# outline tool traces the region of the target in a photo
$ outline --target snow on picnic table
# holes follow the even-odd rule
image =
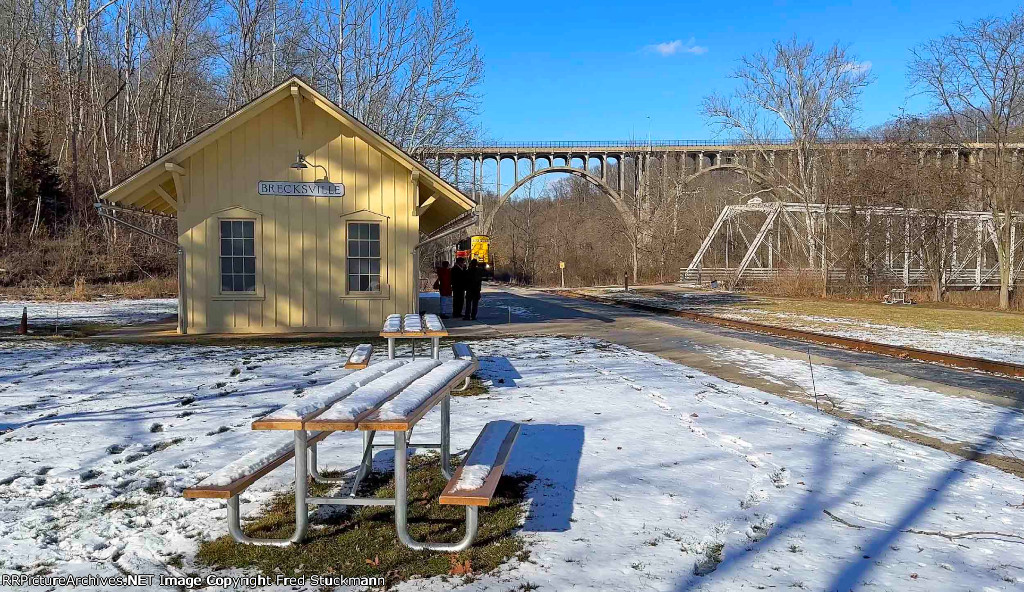
[[[488,420],[513,420],[523,424],[506,472],[534,473],[522,531],[532,556],[468,581],[436,578],[403,583],[400,590],[509,590],[531,583],[547,590],[735,590],[741,588],[928,590],[1015,590],[1024,585],[1024,482],[1008,473],[844,422],[807,406],[724,381],[650,355],[588,339],[537,338],[478,341],[473,344],[489,394],[452,400],[453,449],[465,451]],[[5,401],[0,462],[0,573],[39,572],[86,574],[176,573],[174,555],[184,555],[184,570],[206,572],[191,562],[199,540],[226,534],[224,502],[182,499],[180,491],[259,445],[271,446],[291,434],[252,433],[248,423],[298,396],[312,381],[325,382],[344,375],[345,352],[336,348],[152,346],[0,341],[0,393]],[[292,468],[286,463],[243,494],[243,515],[250,515],[276,491],[288,490]],[[321,443],[320,463],[347,467],[356,463],[360,434],[338,433]],[[439,413],[429,413],[416,429],[427,441],[438,432]],[[990,418],[986,433],[1001,435],[1008,429],[1009,414]],[[384,467],[391,453],[384,452],[377,459]]]
[[[27,308],[30,326],[65,326],[84,323],[103,323],[121,325],[127,325],[153,322],[176,317],[178,304],[177,299],[163,298],[161,299],[118,299],[77,302],[29,301],[0,301],[0,326],[20,324],[23,310]]]

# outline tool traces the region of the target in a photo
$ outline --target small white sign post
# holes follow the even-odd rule
[[[310,182],[258,181],[258,195],[283,196],[339,197],[345,196],[345,186],[341,183],[333,183],[325,181]]]

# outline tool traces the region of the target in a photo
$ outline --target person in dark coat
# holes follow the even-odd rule
[[[481,294],[483,275],[483,268],[478,263],[476,259],[470,260],[469,267],[465,273],[466,298],[464,320],[475,320],[477,316],[478,306]]]
[[[457,257],[454,265],[451,270],[451,279],[453,302],[453,308],[452,317],[457,318],[463,315],[463,309],[466,290],[466,286],[465,282],[466,278],[465,259],[462,257]]]

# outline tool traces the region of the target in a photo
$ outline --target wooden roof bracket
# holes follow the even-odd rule
[[[157,194],[165,201],[170,205],[176,209],[178,208],[177,200],[172,197],[162,186],[156,185],[154,188]]]
[[[293,84],[290,88],[290,92],[293,99],[295,113],[297,137],[301,139],[303,135],[302,129],[303,129],[301,117],[301,95],[298,85]]]
[[[413,170],[410,177],[412,186],[412,197],[411,201],[412,207],[412,216],[419,216],[420,194],[419,182],[420,180],[420,172],[417,170]]]
[[[182,178],[186,173],[185,169],[177,164],[170,162],[164,162],[165,170],[171,173],[177,197],[183,204],[188,202],[187,196]],[[175,203],[175,208],[178,208],[177,203]]]

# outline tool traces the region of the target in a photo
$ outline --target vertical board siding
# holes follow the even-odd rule
[[[418,241],[418,219],[412,213],[410,174],[406,166],[385,155],[335,118],[307,100],[302,100],[303,139],[296,136],[293,106],[290,95],[180,163],[185,169],[190,201],[179,212],[179,237],[186,254],[186,304],[190,332],[377,331],[387,314],[413,312],[418,293],[411,251]],[[249,211],[261,221],[261,238],[256,246],[261,294],[234,298],[219,294],[220,249],[218,215],[231,207]],[[381,280],[389,286],[388,298],[346,296],[346,232],[344,215],[366,210],[386,219]],[[301,150],[310,163],[325,166],[331,181],[345,183],[347,193],[343,198],[258,196],[257,183],[261,180],[315,181],[324,175],[319,166],[302,170],[290,169],[296,150]]]

